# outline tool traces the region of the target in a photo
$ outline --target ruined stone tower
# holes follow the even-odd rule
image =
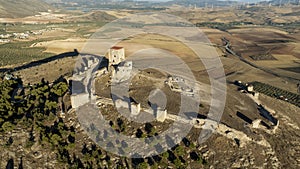
[[[112,47],[109,51],[108,55],[109,61],[109,67],[115,65],[117,65],[125,60],[125,49],[123,47],[119,47],[116,46]]]

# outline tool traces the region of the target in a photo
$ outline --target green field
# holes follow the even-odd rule
[[[70,29],[74,30],[74,33],[70,33],[67,35],[49,38],[41,38],[37,40],[25,42],[13,42],[4,44],[0,44],[0,67],[11,65],[17,65],[21,64],[35,60],[43,59],[55,55],[50,53],[43,53],[47,49],[43,47],[37,47],[31,48],[30,46],[35,43],[46,41],[59,40],[66,39],[70,37],[74,37],[89,38],[85,36],[93,34],[93,30],[96,30],[102,27],[106,23],[98,21],[92,22],[86,22],[80,21],[82,22],[55,23],[43,24],[32,25],[34,24],[22,24],[8,25],[0,24],[0,34],[6,34],[19,33],[29,31],[35,31],[45,29],[57,28]]]
[[[53,54],[48,53],[44,53],[45,48],[39,47],[32,48],[30,47],[34,42],[11,42],[13,43],[9,43],[0,45],[0,66],[12,65],[16,65],[20,64],[34,60],[42,59],[48,57],[52,56]]]

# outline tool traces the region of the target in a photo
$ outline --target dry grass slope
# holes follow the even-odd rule
[[[46,3],[39,0],[0,0],[0,17],[5,18],[9,18],[24,17],[39,14],[38,12],[46,12],[50,9],[52,9],[54,8],[50,5]]]

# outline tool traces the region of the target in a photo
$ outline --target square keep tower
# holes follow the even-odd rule
[[[117,65],[125,60],[125,49],[122,47],[115,46],[113,47],[109,50],[109,66],[113,65]]]

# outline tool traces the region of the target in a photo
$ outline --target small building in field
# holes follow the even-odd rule
[[[253,85],[249,85],[248,87],[247,85],[247,91],[250,92],[254,92],[254,86]]]

